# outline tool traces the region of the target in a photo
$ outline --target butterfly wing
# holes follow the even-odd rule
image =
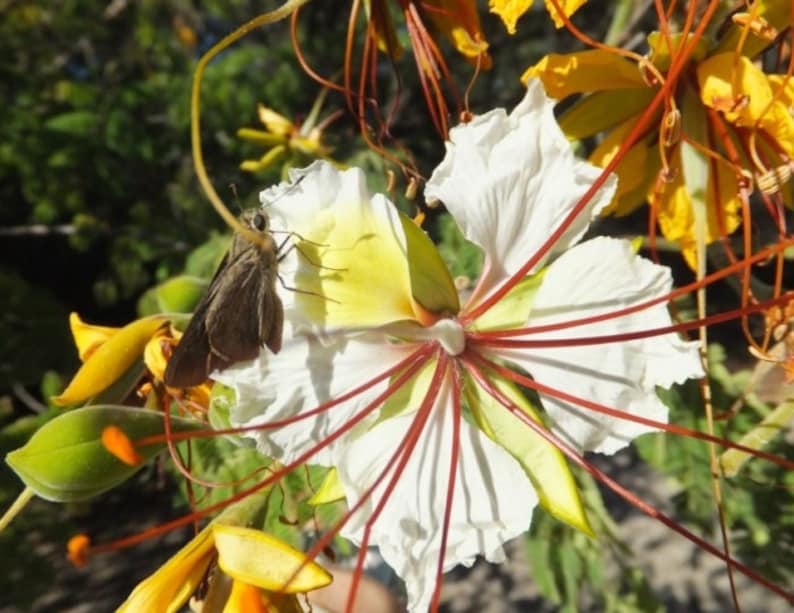
[[[236,362],[255,358],[264,344],[275,353],[280,350],[283,324],[283,307],[275,289],[277,258],[275,250],[261,248],[236,235],[232,245],[215,275],[208,291],[199,304],[167,367],[164,379],[167,385],[177,387],[189,387],[203,383],[213,370],[222,370]]]
[[[220,288],[217,297],[207,312],[207,327],[213,363],[211,369],[224,367],[231,363],[255,358],[264,344],[276,353],[280,349],[283,320],[283,308],[274,288],[276,257],[272,251],[262,250],[253,245],[230,264],[227,276],[235,281]]]
[[[198,385],[206,380],[210,372],[208,360],[210,353],[210,345],[206,322],[207,314],[211,306],[216,299],[222,280],[224,270],[230,257],[227,252],[212,280],[208,289],[197,306],[173,354],[169,360],[164,375],[164,381],[168,386],[184,388]]]

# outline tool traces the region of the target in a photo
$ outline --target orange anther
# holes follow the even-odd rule
[[[139,465],[143,462],[143,458],[138,454],[132,442],[122,430],[115,426],[108,426],[103,430],[101,440],[107,451],[129,466],[135,466]]]
[[[79,534],[70,538],[67,544],[67,558],[77,567],[81,567],[86,565],[88,560],[89,552],[91,544],[90,539],[86,534]]]

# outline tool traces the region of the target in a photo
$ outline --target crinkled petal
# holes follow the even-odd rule
[[[292,183],[280,185],[262,192],[261,199],[271,217],[274,232],[289,230],[287,239],[293,241],[297,248],[284,247],[279,272],[285,291],[280,291],[287,318],[311,324],[316,329],[334,329],[349,327],[371,327],[414,318],[416,311],[412,295],[405,236],[400,218],[394,205],[381,195],[369,196],[364,174],[359,168],[342,171],[321,160],[303,170],[291,172]]]
[[[554,101],[546,96],[540,83],[533,79],[528,85],[526,96],[509,116],[504,109],[496,109],[451,130],[445,158],[434,172],[426,188],[426,196],[442,200],[456,220],[467,238],[481,247],[485,253],[484,269],[477,290],[479,296],[487,293],[518,270],[546,241],[601,173],[600,169],[576,159],[570,146],[555,120],[553,113]],[[552,249],[559,252],[576,242],[588,227],[590,219],[608,203],[614,193],[616,181],[611,176],[570,225]],[[544,257],[530,273],[543,266]]]
[[[400,468],[399,479],[392,491],[386,492],[392,471],[381,482],[343,530],[343,534],[357,543],[361,542],[368,521],[373,521],[370,544],[377,545],[384,559],[406,583],[410,611],[426,611],[433,593],[439,560],[451,459],[454,415],[451,409],[450,389],[443,389],[406,465]],[[516,460],[479,430],[465,421],[460,422],[460,449],[447,544],[443,557],[444,572],[458,564],[471,565],[478,554],[494,562],[503,560],[502,544],[528,529],[537,498],[527,477]],[[409,432],[416,413],[412,412],[384,420],[348,447],[339,467],[339,473],[347,493],[349,506],[355,505],[366,490],[373,485]],[[374,508],[388,495],[382,515],[373,520]]]
[[[277,355],[264,349],[256,360],[238,364],[217,374],[216,379],[236,391],[236,405],[231,409],[230,422],[236,426],[252,426],[291,418],[308,412],[370,381],[406,357],[415,349],[415,345],[388,343],[384,335],[373,333],[350,337],[338,335],[321,338],[306,334],[296,336],[289,327],[285,332],[283,347]],[[251,434],[262,453],[286,462],[291,461],[337,432],[389,385],[387,378],[358,395],[323,412],[273,429],[257,431]],[[312,456],[312,463],[333,465],[333,444]]]
[[[663,422],[667,421],[667,410],[655,393],[655,386],[667,387],[685,380],[703,376],[696,343],[682,340],[678,335],[672,333],[637,340],[543,349],[499,351],[499,355],[521,366],[539,383],[612,408]],[[588,241],[571,249],[551,265],[535,298],[528,326],[539,326],[605,314],[667,294],[671,287],[670,270],[634,254],[629,242],[603,237]],[[612,453],[625,446],[632,438],[653,429],[627,420],[608,416],[541,394],[542,403],[553,421],[553,430],[584,451]],[[635,313],[558,331],[532,334],[533,340],[611,335],[672,325],[664,303]]]

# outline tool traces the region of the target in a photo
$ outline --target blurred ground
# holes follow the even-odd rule
[[[724,564],[688,541],[604,489],[604,498],[612,516],[620,526],[622,537],[631,548],[637,565],[645,571],[657,597],[664,603],[665,610],[674,613],[719,613],[735,610]],[[449,574],[444,589],[445,613],[522,613],[528,611],[540,613],[560,610],[541,597],[531,580],[531,573],[522,540],[517,538],[507,546],[509,563],[495,566],[480,560],[472,569],[457,569]],[[612,458],[595,460],[596,464],[661,512],[672,513],[668,500],[672,492],[661,477],[637,459],[631,451],[625,451]],[[740,604],[744,613],[780,613],[791,611],[790,605],[738,573],[736,578]],[[587,611],[598,612],[599,608],[589,607]]]

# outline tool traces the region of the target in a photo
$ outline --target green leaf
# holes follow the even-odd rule
[[[532,577],[543,596],[555,603],[559,604],[561,601],[561,596],[555,580],[550,559],[550,543],[544,538],[527,538],[527,553],[531,566]]]
[[[49,129],[58,132],[74,136],[87,136],[94,130],[98,122],[97,114],[87,111],[73,111],[54,116],[45,122],[45,126]]]
[[[19,477],[41,497],[55,502],[70,502],[91,498],[121,483],[133,475],[142,466],[128,466],[106,450],[101,439],[105,427],[115,426],[121,429],[131,441],[164,433],[163,416],[161,412],[128,407],[106,405],[82,408],[67,412],[44,424],[23,447],[9,453],[5,459]],[[200,423],[183,418],[171,417],[171,430],[178,432],[201,428]],[[137,451],[147,461],[166,448],[163,442],[139,447]]]
[[[775,437],[779,435],[794,418],[794,402],[783,402],[770,413],[757,425],[739,439],[738,444],[757,450],[761,450]],[[727,449],[720,457],[720,464],[726,477],[734,477],[746,462],[754,456],[750,453],[734,449]]]
[[[147,291],[140,299],[138,305],[138,311],[143,314],[164,313],[191,313],[208,287],[208,282],[202,278],[186,275],[179,275],[163,282]]]

